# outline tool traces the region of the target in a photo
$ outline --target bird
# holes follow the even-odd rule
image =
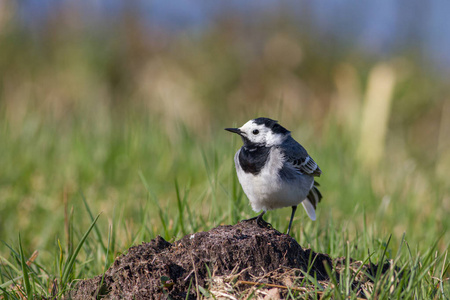
[[[314,177],[318,177],[323,173],[318,165],[308,153],[304,147],[291,136],[291,132],[282,126],[275,120],[263,116],[249,121],[239,128],[224,128],[228,131],[237,134],[242,138],[243,145],[235,154],[234,159],[237,176],[243,190],[250,202],[252,209],[256,212],[263,211],[257,216],[244,221],[256,219],[258,226],[272,226],[262,218],[267,211],[290,206],[292,210],[287,232],[289,236],[297,207],[301,202],[310,220],[316,221],[316,205],[321,201],[322,195],[318,188],[319,184],[315,181]]]

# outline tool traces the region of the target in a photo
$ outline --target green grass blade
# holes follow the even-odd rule
[[[107,250],[106,247],[103,242],[102,236],[98,227],[96,226],[94,226],[94,232],[95,232],[99,243],[104,253],[106,253]],[[80,189],[80,194],[83,201],[85,207],[90,217],[91,221],[92,223],[94,219],[94,217],[92,213],[84,195],[82,191]]]
[[[193,278],[191,278],[188,288],[186,295],[186,296],[185,300],[188,300],[189,298],[191,288],[193,280]]]
[[[94,227],[100,215],[99,213],[83,236],[75,249],[73,254],[69,257],[68,258],[64,267],[64,271],[61,280],[61,284],[63,287],[66,285],[73,267],[75,263],[75,261],[85,241],[90,233]]]
[[[333,283],[334,287],[334,294],[337,298],[338,299],[343,300],[342,294],[339,288],[339,286],[334,273],[332,272],[331,267],[327,262],[324,262],[324,266],[328,276],[329,276],[331,282]]]
[[[140,175],[141,180],[150,196],[151,199],[155,205],[158,209],[160,220],[164,230],[165,238],[168,239],[170,238],[166,218],[159,203],[157,199],[157,197],[150,188],[142,172],[139,172],[139,177]]]
[[[20,271],[20,269],[16,267],[13,263],[9,262],[6,258],[0,255],[0,262],[5,265],[7,265],[16,272],[19,273]]]
[[[0,295],[4,298],[1,299],[7,300],[10,299],[8,298],[13,296],[5,289],[0,286],[0,291],[4,294]]]
[[[19,249],[21,262],[21,266],[22,270],[24,283],[25,287],[25,291],[27,295],[28,299],[33,299],[33,291],[31,286],[30,281],[28,270],[28,266],[26,265],[26,261],[24,255],[21,239],[20,232],[19,235]]]
[[[107,251],[105,257],[104,271],[102,275],[102,279],[100,284],[99,285],[97,292],[97,294],[98,294],[103,285],[105,275],[107,270],[108,260],[109,253],[111,240],[112,230],[112,226],[111,224],[110,229],[108,236],[108,246]]]
[[[184,236],[185,234],[186,236],[186,231],[184,225],[184,214],[183,216],[184,210],[184,202],[181,198],[180,192],[179,189],[179,185],[177,180],[175,180],[175,184],[176,196],[178,211],[179,217],[178,219],[179,225]],[[174,232],[175,235],[178,232]],[[178,227],[177,225],[176,228]]]

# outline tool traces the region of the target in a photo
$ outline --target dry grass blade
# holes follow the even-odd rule
[[[31,266],[31,265],[35,260],[38,256],[39,255],[39,251],[37,250],[35,250],[28,260],[27,259],[26,265]]]
[[[238,281],[237,281],[236,285],[241,285],[239,284],[246,285],[250,285],[258,287],[267,287],[284,289],[294,291],[298,291],[308,293],[312,293],[312,292],[316,293],[320,295],[322,295],[325,293],[318,291],[314,291],[307,288],[301,287],[289,287],[281,285],[275,284],[266,283],[262,283],[247,281],[240,280]],[[356,298],[354,299],[361,300],[365,300],[362,298]]]
[[[289,287],[281,285],[276,284],[264,283],[263,283],[248,281],[238,280],[240,281],[237,281],[236,285],[242,284],[256,286],[260,286],[277,288],[288,289],[295,291],[298,291],[309,292],[311,291],[307,288],[301,287]],[[317,293],[321,293],[322,295],[322,291]]]
[[[199,292],[199,288],[197,272],[195,265],[195,263],[192,255],[190,256],[193,267],[194,274],[195,280],[196,291],[197,295],[197,299],[200,299]]]

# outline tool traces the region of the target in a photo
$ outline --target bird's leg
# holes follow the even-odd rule
[[[265,213],[265,211],[264,211],[259,215],[257,216],[256,220],[258,225],[262,227],[265,227],[272,228],[272,225],[264,220],[263,217],[263,216]]]
[[[247,219],[242,220],[242,222],[255,220],[256,219],[262,217],[265,213],[265,211],[262,212],[262,213],[257,216]]]
[[[243,222],[246,221],[251,221],[256,219],[257,224],[262,227],[272,227],[272,225],[264,220],[263,217],[263,216],[265,213],[265,211],[261,211],[263,212],[258,215],[258,216],[243,220]]]
[[[291,227],[293,220],[297,207],[298,206],[292,206],[292,211],[290,220],[287,232],[287,235],[289,235]]]

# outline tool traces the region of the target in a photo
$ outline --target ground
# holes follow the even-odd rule
[[[253,221],[245,221],[232,226],[219,226],[208,231],[187,235],[173,243],[166,242],[161,236],[146,243],[130,248],[127,253],[117,258],[105,274],[79,282],[69,296],[75,299],[95,299],[104,297],[110,299],[195,299],[199,296],[213,296],[217,299],[237,299],[244,295],[253,293],[256,299],[274,299],[285,298],[286,293],[320,295],[324,293],[319,287],[326,287],[333,284],[328,275],[325,264],[337,272],[345,266],[345,259],[339,258],[333,260],[326,254],[316,253],[310,249],[304,249],[291,237],[272,228],[259,226]],[[370,288],[370,281],[366,276],[358,275],[352,285],[358,296],[364,298],[366,293]],[[362,263],[350,260],[349,264],[355,273],[375,274],[377,269],[376,265],[362,265]],[[382,271],[389,269],[388,263]]]

